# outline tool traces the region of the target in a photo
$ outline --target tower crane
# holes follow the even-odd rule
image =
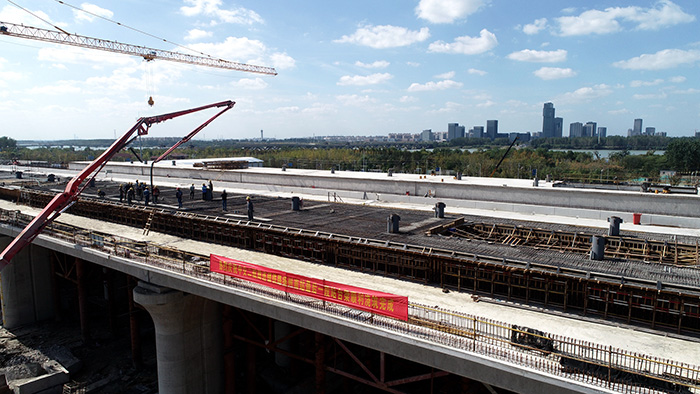
[[[192,55],[129,44],[72,34],[62,31],[49,30],[0,21],[0,34],[15,37],[86,48],[142,57],[144,59],[149,61],[158,59],[202,66],[271,75],[277,75],[276,70],[271,67],[259,66],[235,62],[209,57]]]
[[[49,203],[0,254],[0,272],[8,265],[15,255],[34,240],[46,226],[77,201],[81,192],[114,155],[127,146],[139,136],[147,134],[150,127],[155,124],[184,115],[212,108],[222,108],[219,112],[198,127],[158,158],[157,161],[161,160],[181,144],[186,142],[215,119],[233,107],[235,103],[229,100],[181,111],[160,115],[140,118],[134,126],[118,139],[96,159],[69,181],[64,191],[56,195]],[[278,75],[274,68],[240,63],[209,57],[192,55],[111,41],[68,33],[57,27],[58,31],[38,28],[0,21],[0,35],[55,43],[142,57],[146,62],[158,59],[202,66],[271,75]]]

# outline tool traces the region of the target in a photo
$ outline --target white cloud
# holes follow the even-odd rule
[[[700,89],[690,88],[683,90],[676,90],[671,93],[678,94],[695,94],[700,93]]]
[[[437,82],[431,81],[424,84],[412,83],[407,90],[410,92],[427,91],[431,91],[444,90],[454,88],[458,88],[462,86],[462,83],[449,80],[445,80]]]
[[[217,58],[233,61],[251,64],[271,64],[275,67],[281,69],[294,67],[295,63],[294,59],[283,53],[271,53],[268,49],[262,42],[244,37],[240,38],[236,37],[228,37],[224,42],[216,43],[200,43],[187,45],[189,48],[203,53],[212,54],[216,54]]]
[[[657,70],[673,68],[685,64],[693,64],[700,61],[700,50],[665,49],[653,54],[643,54],[637,57],[626,60],[613,63],[613,66],[624,69],[639,70]]]
[[[190,41],[201,40],[199,39],[210,37],[214,34],[211,32],[199,29],[193,29],[188,31],[186,37],[185,35],[185,40]]]
[[[484,53],[492,49],[498,45],[497,37],[492,33],[485,29],[481,29],[479,37],[473,37],[465,36],[457,37],[453,43],[446,43],[443,41],[437,41],[430,44],[428,51],[438,53],[450,53],[471,55]]]
[[[376,73],[366,76],[361,76],[357,75],[353,76],[342,76],[336,85],[345,86],[360,86],[373,85],[385,82],[394,77],[392,74],[386,73]]]
[[[688,23],[695,20],[695,16],[685,13],[680,7],[669,0],[661,0],[656,5],[656,7],[645,10],[637,8],[638,11],[628,18],[637,23],[637,30],[657,30],[664,27],[671,26],[683,23]]]
[[[73,14],[76,21],[80,21],[91,22],[95,20],[97,16],[109,19],[113,17],[114,13],[107,9],[102,8],[96,5],[88,3],[82,3],[81,8],[84,12],[77,10],[73,9]]]
[[[612,110],[608,111],[608,114],[615,115],[622,115],[629,114],[632,112],[624,108],[622,109],[616,110]]]
[[[476,12],[487,3],[485,0],[421,0],[415,10],[416,14],[419,18],[424,19],[432,23],[451,23],[456,20],[464,18]]]
[[[482,76],[486,75],[488,73],[485,71],[473,68],[468,69],[468,71],[469,74],[474,74]]]
[[[237,81],[232,82],[231,84],[233,87],[250,90],[260,90],[266,88],[268,85],[264,80],[258,77],[259,78],[243,78]]]
[[[48,85],[37,87],[32,88],[27,91],[31,94],[48,95],[60,95],[60,96],[72,94],[78,94],[84,91],[73,81],[60,81],[53,85]]]
[[[661,84],[665,81],[662,79],[656,79],[652,81],[647,81],[635,80],[631,82],[630,83],[630,87],[637,88],[635,87],[654,86]]]
[[[545,18],[535,20],[532,24],[528,24],[523,27],[523,32],[528,35],[533,35],[538,33],[545,28],[546,28],[547,24],[547,19]]]
[[[492,107],[496,105],[496,103],[491,100],[487,100],[487,101],[480,103],[475,106],[478,108],[487,108]]]
[[[380,61],[376,61],[372,63],[365,63],[358,61],[355,62],[355,65],[359,67],[371,69],[381,68],[385,68],[389,66],[391,64],[387,61],[382,61],[384,60]]]
[[[621,22],[630,23],[637,30],[654,30],[683,23],[688,23],[695,20],[695,16],[685,13],[680,7],[669,0],[659,0],[653,8],[644,8],[635,6],[623,7],[611,7],[604,10],[587,10],[576,16],[566,16],[555,19],[559,25],[559,34],[563,36],[571,36],[595,34],[608,34],[622,30]]]
[[[372,103],[376,101],[376,100],[367,95],[363,96],[355,95],[339,95],[335,97],[339,101],[343,103],[343,105],[350,105],[357,106],[363,104]]]
[[[5,21],[11,21],[16,24],[22,24],[31,26],[35,26],[37,22],[37,18],[26,12],[16,7],[9,5],[5,5],[0,12],[0,20]],[[45,20],[52,20],[47,14],[42,11],[36,10],[29,10],[38,17]]]
[[[273,53],[269,56],[271,64],[275,69],[281,70],[286,69],[290,69],[295,67],[295,60],[290,56],[285,53],[281,53],[277,52],[278,53]]]
[[[682,76],[681,76],[670,77],[669,81],[673,83],[682,83],[686,81],[686,77]]]
[[[189,17],[200,16],[205,16],[215,19],[214,25],[218,22],[246,25],[250,25],[264,22],[261,16],[255,12],[242,7],[231,9],[223,9],[219,7],[223,4],[221,0],[184,0],[185,3],[192,6],[184,6],[180,8],[182,14]]]
[[[405,63],[408,64],[406,65],[413,67],[419,67],[420,65],[420,63],[416,62],[410,61]]]
[[[418,100],[416,97],[412,96],[403,96],[398,100],[402,103],[408,103],[417,102]]]
[[[119,54],[95,51],[90,49],[73,47],[46,47],[39,49],[37,60],[61,64],[65,63],[72,64],[90,64],[98,68],[102,68],[110,66],[135,66],[141,61],[134,57],[126,56]]]
[[[454,78],[455,74],[455,72],[454,71],[450,71],[445,73],[436,75],[435,78],[437,79],[441,79],[445,80],[446,79],[450,79]]]
[[[508,55],[507,57],[512,60],[530,62],[561,62],[566,60],[567,56],[567,51],[561,49],[553,51],[542,51],[526,49],[518,52],[514,52]]]
[[[422,28],[418,31],[412,31],[402,27],[387,25],[379,26],[366,26],[360,27],[351,35],[347,35],[333,41],[337,43],[350,43],[380,49],[407,46],[417,42],[421,42],[426,40],[430,37],[430,33],[427,27]]]
[[[599,98],[607,96],[613,93],[612,88],[608,85],[604,84],[600,84],[589,87],[583,87],[576,90],[572,92],[568,92],[563,95],[560,101],[564,101],[569,103],[576,102],[588,101]]]
[[[21,73],[9,71],[0,71],[0,87],[5,87],[8,85],[8,81],[10,81],[15,82],[20,80],[24,77]]]
[[[656,94],[635,94],[631,97],[634,99],[641,100],[664,99],[667,98],[667,94],[664,92]]]
[[[577,73],[570,68],[560,68],[546,67],[542,67],[534,72],[534,75],[544,80],[553,80],[574,77]]]

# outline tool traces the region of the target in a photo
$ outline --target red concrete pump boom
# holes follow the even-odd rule
[[[67,185],[64,191],[54,197],[49,203],[5,249],[0,255],[0,272],[8,265],[14,256],[35,239],[44,228],[54,220],[73,203],[78,200],[79,195],[89,183],[88,181],[80,188],[86,179],[93,179],[112,157],[131,142],[138,136],[147,134],[150,127],[154,124],[192,113],[211,108],[224,108],[205,122],[187,136],[187,140],[218,117],[233,107],[235,102],[229,100],[181,111],[160,115],[140,118],[135,125],[71,180]],[[184,141],[179,141],[175,146],[179,145]]]

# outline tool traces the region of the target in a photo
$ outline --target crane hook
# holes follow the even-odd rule
[[[154,101],[152,97],[153,96],[150,96],[147,102],[148,102],[149,106],[153,107],[152,106],[154,105]]]

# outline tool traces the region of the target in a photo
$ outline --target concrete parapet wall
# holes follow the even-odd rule
[[[663,216],[674,217],[700,218],[700,195],[657,194],[625,191],[589,190],[566,188],[509,186],[478,183],[469,179],[444,182],[445,177],[431,177],[419,180],[401,179],[397,176],[389,177],[384,174],[368,173],[366,178],[358,178],[356,172],[350,177],[337,170],[335,174],[315,171],[290,169],[283,171],[275,169],[257,170],[207,170],[199,168],[159,165],[154,168],[154,176],[160,176],[190,179],[197,186],[210,179],[218,181],[257,185],[269,190],[282,187],[302,189],[304,193],[314,193],[314,189],[321,189],[320,194],[326,194],[327,190],[358,193],[360,199],[364,193],[380,194],[385,201],[390,195],[403,196],[423,196],[429,192],[439,198],[460,201],[472,201],[477,209],[492,209],[495,203],[507,208],[507,204],[524,205],[530,207],[556,207],[560,209],[584,209],[612,213],[618,216],[627,214],[638,213],[646,214],[645,220],[651,220],[650,215],[657,215],[657,221]],[[150,176],[150,166],[138,164],[110,163],[104,169],[113,173]],[[81,170],[86,163],[70,163],[70,169]],[[485,202],[489,207],[479,206],[479,202]],[[667,224],[662,221],[653,224]]]

